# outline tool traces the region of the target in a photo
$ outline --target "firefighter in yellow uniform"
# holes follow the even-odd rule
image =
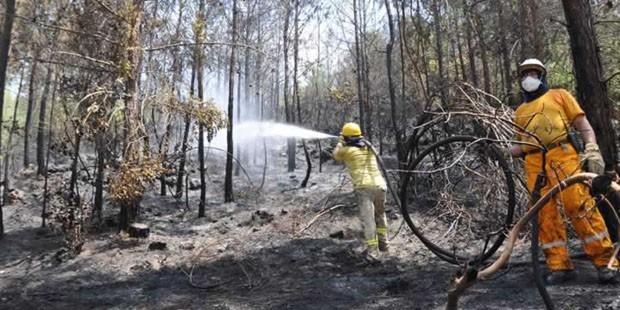
[[[536,136],[547,149],[545,166],[546,182],[541,191],[541,196],[567,177],[581,172],[580,156],[568,139],[568,129],[573,128],[580,132],[585,143],[584,157],[588,171],[603,174],[604,163],[599,151],[594,132],[583,111],[572,95],[564,89],[548,89],[546,83],[546,68],[538,59],[526,59],[519,67],[522,94],[525,100],[515,111],[515,123],[528,132]],[[598,270],[599,283],[619,283],[619,278],[616,270],[607,267],[613,253],[613,247],[603,219],[585,185],[579,184],[570,187],[554,197],[539,213],[539,241],[546,257],[546,263],[549,271],[544,280],[549,284],[556,284],[575,278],[576,274],[568,253],[566,227],[558,208],[563,206],[565,214],[571,222],[583,244],[586,253]],[[524,144],[514,144],[511,148],[512,156],[525,157],[525,168],[528,190],[533,192],[538,174],[542,172],[542,154],[538,148]],[[522,135],[518,138],[523,142],[539,144],[532,136]],[[616,269],[619,262],[614,258],[610,265]]]
[[[377,259],[377,250],[385,252],[388,251],[387,226],[387,221],[385,211],[386,189],[386,183],[379,169],[375,155],[365,141],[362,135],[359,125],[355,123],[346,123],[343,127],[341,133],[341,139],[333,151],[333,158],[338,161],[343,161],[351,177],[358,201],[364,241],[366,249],[364,252],[368,258],[373,260]]]

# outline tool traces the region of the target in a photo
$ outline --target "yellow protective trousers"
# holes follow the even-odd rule
[[[386,191],[382,188],[378,187],[369,187],[365,188],[360,188],[356,189],[359,211],[365,246],[370,250],[376,250],[379,243],[387,244],[387,220],[385,210]]]
[[[545,254],[547,267],[551,271],[575,269],[569,257],[567,246],[567,236],[566,227],[559,208],[563,206],[564,214],[571,222],[578,236],[582,242],[586,253],[590,258],[595,266],[600,267],[608,264],[613,253],[613,247],[603,219],[595,205],[586,185],[582,184],[576,184],[564,190],[548,202],[539,213],[539,242]],[[566,143],[547,151],[545,168],[547,176],[547,181],[541,192],[541,197],[561,181],[574,174],[581,172],[578,154],[570,144]],[[537,176],[542,170],[542,153],[534,153],[526,156],[525,161],[525,170],[527,177],[528,191],[533,192]],[[613,265],[617,267],[618,263],[616,259]]]

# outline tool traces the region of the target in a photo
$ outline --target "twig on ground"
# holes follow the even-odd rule
[[[249,274],[242,263],[236,260],[237,265],[238,265],[246,277],[247,281],[247,282],[246,286],[250,289],[254,288],[254,285],[252,280]]]
[[[31,257],[29,256],[26,257],[13,263],[5,265],[0,267],[0,270],[9,268],[14,267],[19,265],[25,261],[31,259]]]
[[[193,279],[193,275],[195,268],[195,263],[191,268],[189,273],[182,269],[181,270],[188,278],[189,283],[191,287],[199,289],[213,289],[227,283],[231,281],[232,280],[227,280],[219,283],[206,285],[201,285],[194,283]]]
[[[228,151],[217,147],[211,146],[207,146],[208,149],[212,149],[224,152],[228,155],[231,155],[232,159],[238,164],[240,168],[243,172],[248,180],[249,183],[251,187],[255,187],[253,182],[247,171],[238,158],[229,153]]]
[[[391,241],[396,238],[401,231],[403,226],[404,226],[405,222],[405,221],[406,220],[402,219],[398,229],[397,230],[392,236],[392,237],[389,238],[389,241]]]
[[[337,204],[330,207],[326,208],[322,210],[311,219],[301,230],[296,233],[296,235],[299,235],[309,228],[311,225],[323,215],[328,213],[341,207],[345,207],[349,205],[343,204]]]

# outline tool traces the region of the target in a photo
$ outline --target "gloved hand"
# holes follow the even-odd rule
[[[344,136],[340,135],[338,139],[338,144],[343,145],[345,144]]]
[[[509,148],[503,147],[497,146],[499,147],[495,147],[489,148],[487,155],[492,157],[496,156],[501,157],[504,159],[508,160],[513,157],[512,156],[511,149]]]
[[[511,157],[520,158],[524,157],[525,155],[521,147],[521,145],[516,144],[512,144],[509,148],[499,148],[500,151],[504,159],[510,159]]]
[[[585,165],[584,167],[586,171],[594,173],[601,175],[604,174],[605,163],[600,152],[597,143],[586,143],[584,151],[582,161],[585,161]]]

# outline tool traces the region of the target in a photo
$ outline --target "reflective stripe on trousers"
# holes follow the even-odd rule
[[[541,245],[541,249],[545,250],[557,247],[566,247],[566,242],[561,240],[557,240],[547,243],[542,243]]]
[[[564,212],[573,225],[577,234],[583,243],[584,250],[596,267],[607,266],[613,253],[613,248],[607,233],[607,228],[602,217],[594,204],[593,200],[584,184],[577,184],[563,190],[546,204],[539,213],[539,241],[546,257],[547,266],[549,270],[560,270],[573,269],[566,244],[567,234],[564,220],[559,211],[560,206],[564,208]],[[569,144],[549,150],[546,156],[546,165],[547,183],[541,191],[542,196],[554,186],[571,175],[581,172],[578,155]],[[536,177],[541,170],[542,160],[541,153],[525,156],[525,169],[527,176],[528,190],[532,192],[535,185]]]
[[[376,229],[378,237],[381,243],[387,241],[387,227],[380,227],[378,223]]]
[[[608,231],[606,231],[604,232],[598,233],[594,235],[589,236],[583,239],[584,244],[588,244],[597,241],[602,240],[605,238],[609,238],[609,234]]]
[[[374,247],[378,246],[378,241],[377,237],[373,237],[375,238],[368,239],[365,241],[367,246],[370,247]]]

